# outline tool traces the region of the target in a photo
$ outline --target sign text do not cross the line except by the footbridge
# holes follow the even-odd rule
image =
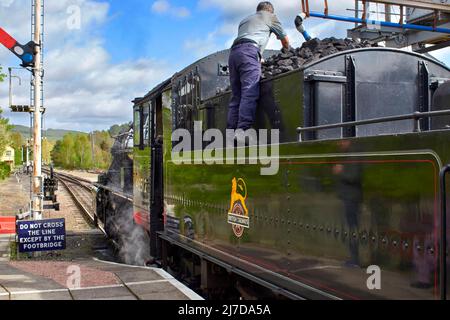
[[[24,253],[28,252],[49,251],[63,250],[66,249],[66,240],[65,219],[49,219],[51,220],[29,221],[21,221],[17,223],[17,228],[19,252]]]

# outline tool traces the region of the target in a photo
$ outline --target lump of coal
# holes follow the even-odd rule
[[[294,64],[292,63],[294,62],[290,59],[286,59],[284,60],[280,60],[276,63],[280,66],[286,66]]]
[[[369,47],[373,46],[367,42],[360,42],[350,39],[339,39],[332,37],[321,40],[316,38],[306,42],[299,48],[293,49],[289,52],[285,53],[280,53],[269,58],[262,64],[262,78],[269,78],[287,72],[302,68],[305,65],[327,56],[343,51],[361,48]]]

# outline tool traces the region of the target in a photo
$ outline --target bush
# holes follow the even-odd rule
[[[0,180],[3,180],[9,177],[11,173],[11,169],[9,165],[3,162],[1,162],[0,165]]]

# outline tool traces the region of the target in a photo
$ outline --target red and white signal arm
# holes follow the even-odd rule
[[[29,67],[33,66],[35,56],[34,52],[35,42],[31,41],[25,45],[22,45],[18,42],[2,28],[0,28],[0,43],[4,45],[8,49],[20,59],[22,60],[22,67]]]

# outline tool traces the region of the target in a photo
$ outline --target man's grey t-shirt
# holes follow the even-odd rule
[[[239,28],[238,36],[235,41],[235,43],[240,40],[245,39],[251,40],[255,42],[258,46],[262,55],[266,48],[271,34],[274,33],[280,41],[286,37],[286,34],[280,22],[275,14],[265,11],[260,11],[250,16],[245,19],[240,23]]]

